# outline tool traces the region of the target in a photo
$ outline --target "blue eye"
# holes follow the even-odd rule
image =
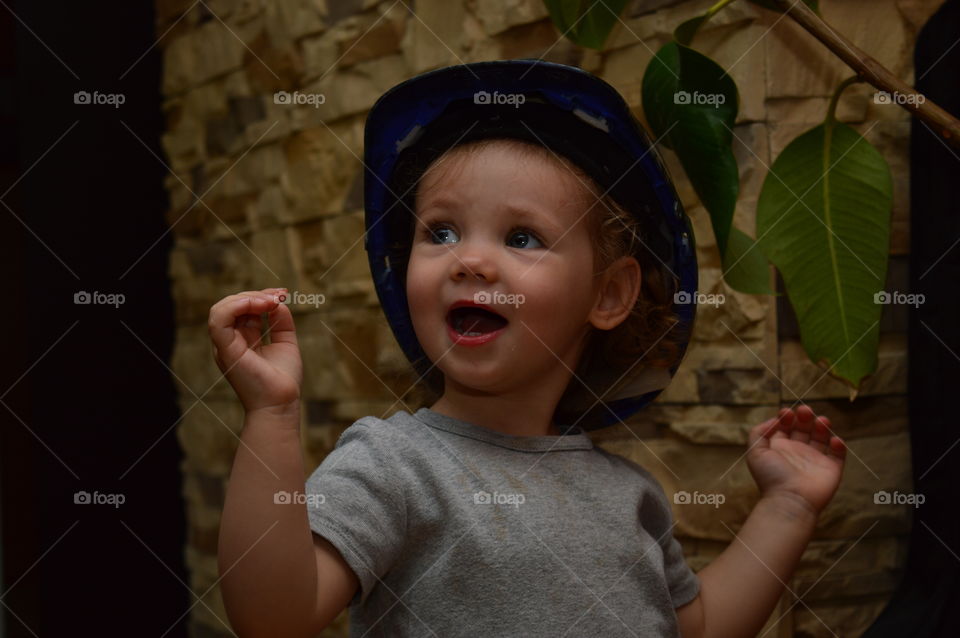
[[[427,240],[434,244],[455,243],[459,242],[459,238],[455,231],[444,223],[436,223],[430,225],[422,230],[421,235]],[[525,228],[517,227],[510,231],[507,245],[516,248],[531,248],[544,247],[539,238],[531,231]],[[519,244],[511,244],[511,240],[520,237]],[[531,241],[535,243],[532,246]]]
[[[519,236],[526,238],[526,241],[520,246],[515,246],[513,247],[523,248],[530,247],[529,243],[531,240],[538,245],[533,247],[542,247],[542,244],[538,238],[532,232],[522,228],[518,228],[511,234],[511,238]]]
[[[436,243],[448,243],[443,241],[445,237],[442,233],[452,233],[455,235],[454,231],[448,227],[442,224],[434,224],[425,229],[424,233],[431,242]],[[459,239],[454,239],[451,243],[455,243]]]

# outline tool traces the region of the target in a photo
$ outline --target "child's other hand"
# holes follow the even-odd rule
[[[218,367],[234,389],[247,412],[264,409],[281,413],[297,409],[302,381],[302,364],[292,314],[288,306],[281,302],[281,296],[288,293],[285,288],[270,288],[260,291],[247,291],[225,297],[211,307],[208,325],[209,332],[214,348],[214,357]],[[265,345],[261,336],[261,315],[264,311],[268,313],[270,344]]]
[[[788,408],[781,409],[777,417],[759,424],[750,431],[747,458],[748,467],[761,492],[762,497],[775,496],[779,494],[802,497],[818,515],[831,499],[839,484],[847,450],[842,439],[829,433],[830,421],[825,417],[817,417],[807,405],[800,405],[795,412]]]

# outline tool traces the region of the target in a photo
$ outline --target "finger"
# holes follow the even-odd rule
[[[789,408],[782,408],[779,412],[776,421],[776,429],[770,437],[772,439],[781,439],[788,438],[792,429],[795,418],[793,411]]]
[[[227,296],[212,306],[208,318],[208,331],[213,342],[221,350],[225,348],[233,341],[236,318],[249,310],[251,301],[249,297],[244,297],[240,294]]]
[[[260,314],[267,311],[270,304],[265,296],[254,293],[240,293],[223,299],[212,307],[208,321],[208,330],[215,345],[222,351],[228,349],[234,341],[239,319],[243,317],[241,323],[245,324],[251,319],[259,319]]]
[[[796,416],[794,412],[791,408],[781,408],[778,413],[778,417],[780,430],[785,433],[789,434],[792,429],[796,419]]]
[[[827,453],[830,436],[830,432],[826,417],[817,417],[814,423],[810,441],[811,447],[823,453]]]
[[[257,314],[261,314],[265,312],[269,312],[273,307],[281,302],[280,296],[284,292],[273,292],[269,291],[248,291],[237,293],[241,296],[246,296],[257,300],[266,305],[257,305]]]
[[[829,440],[828,450],[828,456],[835,456],[841,460],[844,460],[846,456],[846,444],[840,437],[834,436]]]
[[[255,306],[255,314],[260,315],[271,310],[276,304],[280,303],[280,296],[283,292],[273,292],[271,288],[263,291],[248,291],[237,293],[241,296],[251,297],[259,302]]]
[[[279,294],[270,291],[273,289],[267,289],[263,291],[247,291],[238,294],[257,300],[251,305],[251,313],[236,318],[235,326],[242,336],[246,346],[259,353],[261,346],[266,344],[265,338],[266,334],[263,325],[262,314],[269,311],[279,304]]]
[[[266,300],[265,301],[279,303],[280,301],[279,296],[285,292],[280,289],[263,289],[265,290],[253,291],[244,291],[237,294],[243,296],[248,296]]]
[[[229,295],[220,300],[211,307],[210,317],[220,319],[216,323],[220,326],[224,326],[230,323],[224,314],[228,308],[235,306],[238,301],[245,297],[252,297],[260,299],[267,299],[274,294],[261,291],[243,291],[232,295]]]
[[[796,412],[797,418],[790,439],[806,443],[810,441],[812,432],[814,427],[814,422],[815,416],[812,409],[806,405],[800,405]]]
[[[268,316],[268,322],[270,338],[271,343],[287,343],[297,346],[298,344],[293,317],[289,306],[283,303],[283,296],[281,293],[281,302],[269,311]]]
[[[282,312],[280,308],[287,308],[285,301],[288,294],[287,287],[267,288],[257,292],[257,296],[266,299],[267,303],[266,311],[267,315],[267,330],[263,331],[263,323],[258,315],[255,326],[256,334],[249,335],[246,342],[253,347],[257,348],[267,342],[265,338],[269,334],[271,343],[278,341],[291,342],[296,345],[295,333],[292,339],[288,332],[293,330],[292,315],[287,323],[285,318],[291,314],[288,309]],[[281,334],[277,334],[278,323],[282,325],[280,329]]]
[[[751,429],[748,435],[748,444],[751,449],[755,447],[761,448],[765,447],[769,447],[769,441],[767,437],[773,432],[776,427],[776,417],[762,422]]]
[[[235,323],[235,328],[240,334],[246,347],[256,349],[261,345],[263,337],[263,324],[261,315],[259,314],[245,314],[237,317]]]

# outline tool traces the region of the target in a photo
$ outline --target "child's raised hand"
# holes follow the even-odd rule
[[[261,291],[247,291],[225,297],[211,307],[208,325],[209,332],[214,348],[214,360],[237,394],[247,413],[257,410],[266,409],[282,412],[297,407],[302,379],[302,364],[291,311],[282,301],[282,295],[288,294],[284,288],[269,288]],[[268,323],[270,327],[270,344],[264,345],[261,335],[261,315],[268,312]]]
[[[781,409],[777,417],[759,424],[750,431],[747,458],[748,467],[763,496],[771,496],[785,493],[803,498],[817,514],[827,505],[838,487],[846,454],[846,448],[842,439],[829,433],[830,421],[825,417],[817,417],[807,405],[800,405],[795,412],[788,408]]]

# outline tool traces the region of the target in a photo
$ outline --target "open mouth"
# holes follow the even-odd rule
[[[497,331],[507,325],[508,320],[494,312],[482,308],[470,306],[461,306],[450,311],[447,315],[447,322],[458,334],[469,336],[477,336]]]

